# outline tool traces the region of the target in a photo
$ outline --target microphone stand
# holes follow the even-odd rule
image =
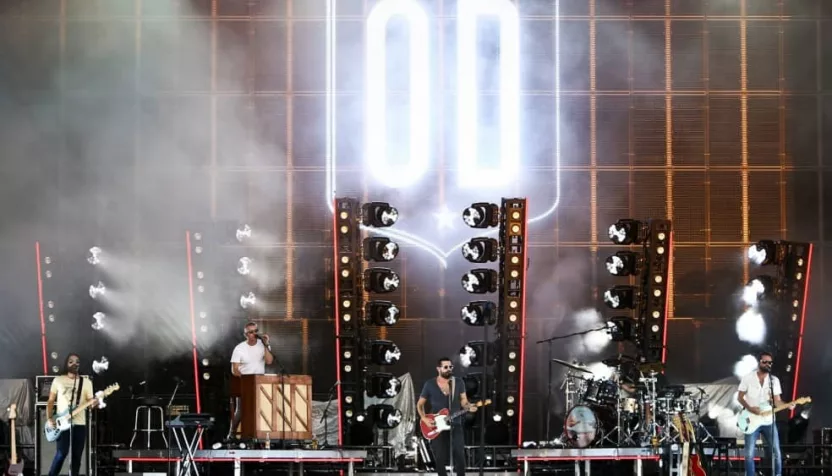
[[[170,399],[166,407],[166,411],[168,419],[167,431],[168,435],[168,440],[166,445],[168,450],[167,454],[168,466],[168,473],[166,474],[171,474],[171,451],[172,429],[170,423],[170,416],[172,404],[175,398],[182,381],[177,378],[176,381],[176,385],[174,389]]]
[[[779,447],[779,434],[777,433],[776,422],[776,413],[774,412],[775,404],[773,389],[773,381],[774,377],[770,369],[769,371],[769,375],[770,403],[772,411],[771,436],[769,444],[770,444],[771,460],[771,472],[772,476],[776,476],[775,469],[775,461],[776,457],[774,449],[775,449],[775,438],[778,440],[776,443]]]
[[[72,412],[77,404],[73,404],[76,400],[76,391],[80,377],[80,369],[76,372],[76,376],[73,383],[73,387],[69,404],[69,414],[68,412],[70,426],[69,433],[70,440],[69,445],[69,461],[70,463],[69,474],[72,474],[72,468],[74,464],[74,434],[73,436],[74,426]],[[81,392],[84,383],[78,391]]]
[[[324,445],[318,447],[323,448],[328,447],[328,412],[331,405],[334,394],[336,388],[340,383],[340,381],[336,381],[330,388],[328,396],[327,403],[323,411],[323,415],[321,421],[324,425],[325,434]]]

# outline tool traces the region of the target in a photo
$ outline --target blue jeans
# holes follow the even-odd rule
[[[773,451],[775,472],[775,476],[781,476],[782,472],[782,465],[779,439],[776,424],[761,426],[751,434],[745,434],[745,472],[746,476],[756,476],[754,458],[756,442],[761,433],[766,444],[767,444],[765,453],[767,461],[771,461],[772,455],[771,451]]]
[[[86,441],[86,425],[73,425],[71,429],[67,430],[60,434],[56,442],[56,453],[49,472],[49,476],[58,476],[61,472],[62,467],[65,460],[70,453],[70,445],[72,455],[70,473],[71,476],[78,476],[80,467],[84,453],[84,448]]]

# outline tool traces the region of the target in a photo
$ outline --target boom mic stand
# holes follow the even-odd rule
[[[776,413],[774,412],[775,404],[773,389],[773,381],[774,377],[770,368],[768,374],[769,379],[770,399],[770,403],[772,410],[771,437],[769,442],[771,457],[771,472],[772,476],[776,476],[775,469],[775,464],[776,456],[774,450],[775,438],[778,438],[776,442],[779,448],[779,434],[777,433],[776,422]]]
[[[175,398],[179,388],[182,382],[179,378],[176,378],[176,385],[174,389],[170,399],[166,407],[166,411],[168,419],[168,423],[170,421],[171,411],[172,404]],[[168,474],[172,474],[171,471],[171,447],[170,443],[173,437],[172,432],[172,428],[170,424],[167,425],[168,440],[166,444],[168,450],[167,454],[168,464]]]
[[[328,447],[328,412],[331,405],[335,390],[340,383],[340,381],[336,381],[331,387],[328,394],[327,403],[323,411],[321,421],[324,425],[324,444],[319,446],[320,449]]]

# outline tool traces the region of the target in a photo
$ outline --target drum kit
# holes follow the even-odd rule
[[[591,370],[579,364],[553,359],[557,363],[569,369],[561,387],[564,391],[567,410],[561,442],[566,446],[580,448],[603,446],[656,446],[680,441],[680,430],[674,423],[674,416],[684,415],[689,421],[698,422],[700,406],[705,395],[701,390],[697,396],[685,390],[684,386],[659,385],[659,373],[656,369],[640,365],[631,357],[621,356],[603,361],[606,366],[614,369],[609,377],[595,378]]]

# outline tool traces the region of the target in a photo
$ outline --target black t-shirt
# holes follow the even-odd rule
[[[429,413],[436,413],[443,409],[448,408],[452,413],[462,408],[461,407],[460,399],[462,394],[465,393],[465,385],[461,378],[453,377],[453,381],[449,381],[449,386],[453,387],[453,401],[449,402],[450,396],[443,393],[434,377],[426,381],[421,392],[420,397],[425,398],[430,404]]]

